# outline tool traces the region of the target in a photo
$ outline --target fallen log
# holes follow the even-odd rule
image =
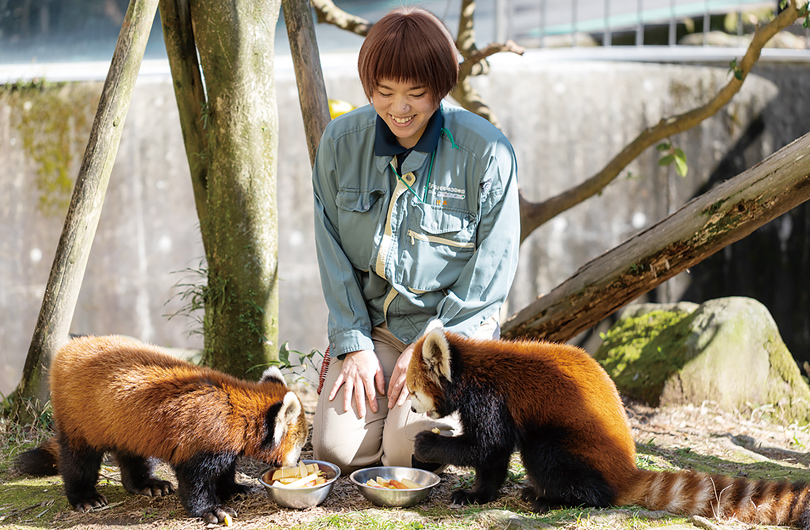
[[[660,284],[700,262],[724,247],[747,236],[756,229],[802,203],[810,198],[810,133],[798,139],[753,167],[689,202],[673,214],[581,267],[573,276],[508,319],[502,327],[503,338],[539,339],[559,342],[567,341]]]

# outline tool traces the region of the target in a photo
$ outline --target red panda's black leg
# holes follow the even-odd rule
[[[508,464],[514,447],[507,434],[482,438],[481,433],[467,432],[461,435],[450,437],[437,434],[430,431],[423,431],[416,435],[414,451],[416,458],[426,462],[435,462],[475,468],[476,477],[474,487],[470,490],[459,490],[452,493],[451,497],[454,503],[460,504],[471,503],[484,504],[494,499],[507,474]]]
[[[116,452],[115,456],[120,468],[122,483],[127,491],[133,494],[149,496],[162,496],[170,494],[174,491],[174,487],[170,482],[159,479],[152,474],[154,466],[153,460],[122,452]]]
[[[107,504],[107,499],[95,489],[95,485],[98,479],[98,475],[104,452],[95,450],[87,446],[77,448],[68,443],[64,438],[60,438],[60,452],[59,469],[63,479],[66,495],[71,505],[78,511],[86,512],[94,508],[103,506]]]
[[[250,493],[251,489],[249,486],[239,484],[235,481],[236,461],[235,459],[230,468],[220,476],[219,480],[216,487],[216,494],[220,500],[224,501],[235,495]]]
[[[220,504],[224,499],[218,497],[217,488],[223,480],[227,480],[227,476],[233,477],[235,470],[236,455],[223,453],[209,453],[198,455],[185,462],[175,465],[174,468],[178,483],[178,493],[181,503],[188,514],[193,517],[200,517],[209,523],[223,523],[226,515],[235,516],[235,512],[231,509]]]
[[[457,504],[484,504],[493,500],[497,497],[500,487],[503,483],[507,475],[509,460],[511,456],[511,451],[491,454],[485,463],[475,466],[475,482],[471,490],[462,489],[454,491],[451,495],[451,500]]]
[[[542,427],[527,437],[530,441],[520,448],[523,463],[532,486],[522,494],[525,500],[532,501],[535,511],[544,512],[551,506],[574,506],[607,507],[614,501],[616,493],[600,473],[565,449],[566,433],[560,429],[549,427]],[[534,496],[530,493],[533,488]]]

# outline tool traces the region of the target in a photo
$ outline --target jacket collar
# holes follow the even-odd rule
[[[378,115],[376,119],[375,142],[375,155],[385,157],[386,161],[392,157],[405,153],[409,150],[398,143],[397,138],[390,130],[383,120]],[[424,153],[432,153],[437,147],[443,125],[443,118],[440,105],[439,107],[430,118],[422,135],[412,150]]]

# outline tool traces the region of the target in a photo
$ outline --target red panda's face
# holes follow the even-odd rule
[[[444,415],[441,405],[443,393],[442,384],[449,380],[449,351],[443,329],[434,329],[416,344],[409,365],[406,375],[406,383],[410,393],[411,407],[414,412],[426,414],[431,418],[436,419]]]
[[[283,398],[277,413],[268,412],[267,429],[272,432],[272,439],[268,440],[262,455],[253,455],[276,466],[287,467],[295,465],[300,458],[301,450],[308,436],[308,425],[303,406],[298,396],[288,389],[286,382],[280,370],[274,365],[265,370],[260,379],[259,383],[269,395],[279,396],[283,394]]]
[[[440,416],[436,409],[435,403],[428,393],[421,391],[410,391],[411,407],[412,410],[417,413],[424,414],[433,419],[438,419]]]
[[[297,395],[290,391],[285,395],[281,409],[276,417],[274,433],[274,439],[277,449],[276,453],[282,467],[294,466],[300,458],[301,450],[306,441],[308,433],[308,426],[302,405]]]

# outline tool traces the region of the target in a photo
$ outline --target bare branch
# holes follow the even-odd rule
[[[474,54],[477,50],[475,42],[474,17],[475,7],[475,0],[463,0],[459,20],[459,25],[456,43],[458,49],[462,56],[466,59]]]
[[[694,127],[723,108],[740,89],[744,80],[759,57],[763,46],[778,32],[794,23],[802,14],[793,1],[790,5],[772,21],[766,25],[757,29],[743,59],[737,64],[735,73],[727,84],[706,104],[682,114],[668,118],[663,118],[657,125],[645,129],[598,173],[580,184],[558,195],[540,203],[532,203],[521,196],[521,242],[537,228],[560,213],[599,193],[620,174],[623,169],[649,147],[666,138]]]
[[[348,13],[339,8],[330,0],[311,0],[311,4],[316,9],[318,23],[328,23],[361,36],[366,36],[373,23],[365,19]]]
[[[547,294],[539,297],[504,323],[501,334],[506,338],[529,338],[563,343],[677,274],[702,261],[724,247],[747,236],[757,228],[810,199],[810,133],[788,145],[758,164],[687,203],[673,214],[581,267],[574,275]]]
[[[462,107],[483,117],[497,127],[500,127],[497,118],[492,110],[485,102],[469,81],[469,77],[476,75],[486,75],[489,71],[489,66],[486,59],[492,55],[503,51],[523,54],[524,49],[511,41],[501,44],[494,43],[487,46],[482,50],[478,50],[475,43],[474,19],[475,5],[475,0],[464,0],[462,4],[456,46],[464,59],[460,66],[458,83],[450,94]]]
[[[484,101],[480,95],[472,86],[468,78],[460,79],[449,95],[454,99],[464,108],[481,116],[489,121],[498,128],[500,128],[497,118],[492,110]]]
[[[509,40],[504,44],[495,43],[491,43],[481,50],[477,50],[468,57],[462,62],[460,67],[459,78],[463,80],[468,76],[481,75],[488,73],[489,69],[486,65],[486,59],[494,54],[502,52],[510,52],[522,56],[526,49],[516,44],[513,40]]]

